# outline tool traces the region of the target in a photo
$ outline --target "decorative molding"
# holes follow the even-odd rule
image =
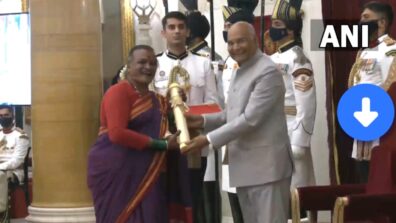
[[[93,207],[73,208],[45,208],[29,206],[28,211],[29,215],[26,219],[27,222],[36,223],[96,223],[95,215]]]
[[[23,107],[24,111],[23,112],[25,120],[25,124],[30,125],[31,125],[31,106],[25,106]]]
[[[128,0],[120,0],[121,12],[121,27],[122,45],[123,61],[126,62],[128,57],[129,50],[135,45],[134,21],[134,15],[132,10],[130,6],[130,1]]]

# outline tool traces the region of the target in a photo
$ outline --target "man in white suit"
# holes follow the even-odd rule
[[[203,128],[209,132],[206,136],[201,135],[190,141],[186,150],[196,150],[212,144],[215,149],[227,144],[229,168],[230,172],[230,185],[237,187],[237,194],[240,202],[245,223],[286,223],[289,211],[289,191],[293,169],[293,164],[284,111],[284,97],[285,89],[282,77],[275,65],[268,56],[264,55],[258,48],[257,40],[253,26],[245,22],[238,22],[231,26],[228,32],[228,50],[232,58],[238,62],[239,67],[231,81],[226,109],[219,113],[204,116],[186,115],[188,124],[191,129]]]

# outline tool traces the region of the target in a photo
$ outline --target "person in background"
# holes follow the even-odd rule
[[[208,44],[205,40],[208,35],[210,31],[210,26],[209,22],[205,16],[200,13],[202,12],[196,11],[192,11],[187,13],[187,25],[190,30],[190,34],[188,38],[187,37],[188,50],[193,53],[211,59],[211,49]],[[222,57],[219,54],[215,53],[215,61],[221,61]]]
[[[202,213],[203,219],[198,220],[201,222],[212,223],[221,222],[221,197],[220,193],[219,182],[216,178],[215,157],[216,157],[215,152],[211,147],[208,150],[207,158],[205,152],[201,155],[204,163],[206,158],[206,169],[204,171],[202,204],[198,211]],[[208,35],[210,31],[210,24],[206,17],[198,11],[187,12],[187,25],[190,30],[190,34],[187,39],[188,49],[192,53],[211,59],[211,49],[205,39]],[[221,73],[221,69],[223,61],[219,54],[215,53],[215,57],[211,67],[216,78]]]
[[[163,29],[162,35],[166,41],[167,49],[166,51],[157,55],[159,65],[153,83],[153,89],[164,97],[167,93],[169,83],[170,73],[175,66],[179,65],[187,71],[189,75],[188,83],[184,82],[180,77],[178,80],[179,84],[186,88],[186,92],[187,99],[186,104],[191,105],[212,104],[218,102],[218,98],[215,77],[211,68],[211,62],[208,58],[194,54],[186,49],[186,40],[190,33],[187,22],[187,16],[180,12],[176,11],[167,13],[162,20]],[[206,157],[208,153],[208,149],[189,154],[189,174],[193,204],[193,210],[194,222],[201,222],[202,216],[199,211],[202,201],[202,192],[203,180],[206,167]]]
[[[359,51],[357,54],[356,60],[351,69],[350,73],[348,86],[351,87],[360,84],[373,84],[381,87],[386,91],[390,90],[390,86],[396,81],[396,41],[388,35],[388,34],[392,25],[394,14],[390,4],[374,1],[365,4],[361,13],[360,24],[368,25],[369,39],[371,43],[369,47]],[[380,143],[380,139],[369,141],[360,141],[355,139],[353,145],[352,158],[355,159],[356,169],[359,183],[368,183],[369,163],[371,156],[371,150]]]
[[[294,188],[315,185],[315,181],[314,170],[311,151],[311,138],[314,128],[316,112],[316,93],[314,75],[311,62],[304,52],[301,39],[302,25],[302,14],[300,10],[302,2],[302,0],[295,0],[288,2],[281,0],[277,0],[271,18],[271,25],[269,32],[270,42],[272,41],[277,47],[276,52],[269,57],[276,63],[282,74],[286,89],[285,96],[285,113],[287,122],[289,139],[290,139],[295,169],[292,178],[291,188]],[[306,218],[306,212],[302,210],[300,216]]]
[[[0,176],[0,219],[4,218],[5,212],[7,208],[8,202],[8,184],[10,181],[18,184],[23,183],[24,175],[23,167],[23,163],[28,151],[29,145],[29,139],[26,133],[22,129],[15,127],[14,110],[13,106],[7,105],[0,105]]]

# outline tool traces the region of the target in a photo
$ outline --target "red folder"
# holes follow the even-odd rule
[[[199,115],[203,114],[216,113],[221,111],[221,107],[217,104],[203,104],[201,105],[193,105],[189,106],[189,111],[188,109],[187,114],[192,114]]]

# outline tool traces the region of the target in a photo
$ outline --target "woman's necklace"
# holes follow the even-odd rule
[[[138,94],[140,98],[141,97],[146,94],[148,93],[148,91],[144,93],[141,92],[137,87],[133,81],[129,81],[129,82],[133,87]]]
[[[143,96],[142,95],[141,93],[136,86],[133,81],[130,81],[130,83],[137,93],[138,93],[139,97]]]

